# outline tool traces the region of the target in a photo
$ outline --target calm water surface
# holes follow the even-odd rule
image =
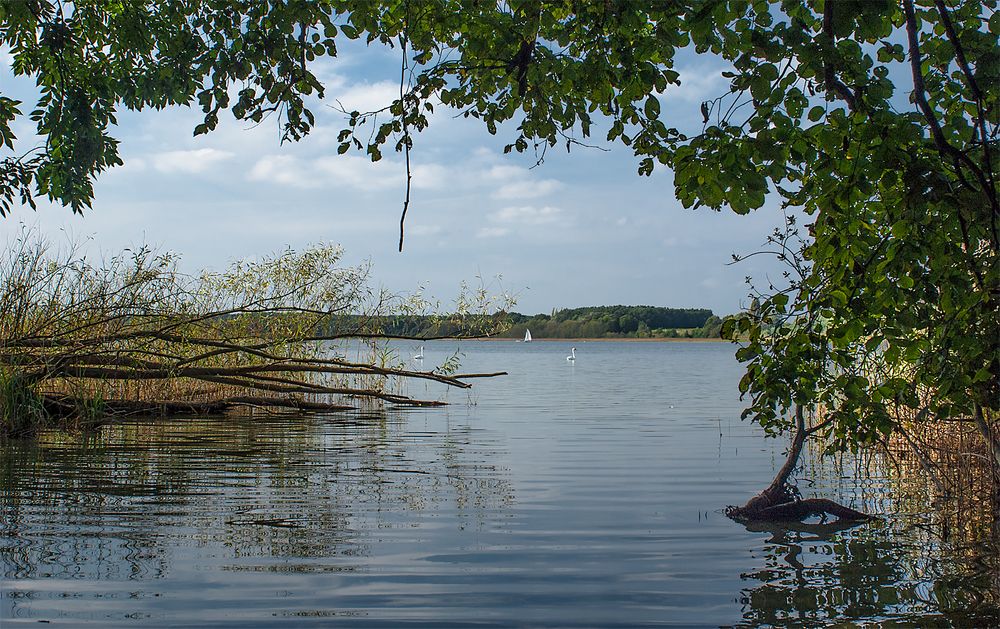
[[[188,420],[111,426],[92,436],[47,434],[35,441],[0,445],[0,624],[113,626],[539,626],[823,626],[828,624],[906,626],[989,626],[999,619],[983,592],[991,589],[989,553],[973,550],[967,562],[948,558],[921,525],[921,509],[895,499],[889,479],[858,481],[852,467],[810,460],[798,477],[804,494],[825,495],[888,517],[855,529],[749,530],[723,517],[724,505],[741,503],[768,483],[781,461],[784,442],[767,439],[741,420],[736,384],[741,372],[727,343],[576,343],[578,361],[566,362],[570,343],[462,342],[463,372],[509,370],[510,376],[476,382],[472,392],[411,385],[412,396],[446,396],[450,407],[322,417],[258,417]],[[439,364],[460,347],[453,342],[425,343],[424,369]],[[400,343],[400,352],[408,356],[418,348]]]

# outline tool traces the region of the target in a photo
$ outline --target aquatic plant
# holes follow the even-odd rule
[[[45,406],[44,399],[36,391],[22,374],[16,370],[8,368],[0,368],[0,434],[22,434],[31,432],[51,421]]]

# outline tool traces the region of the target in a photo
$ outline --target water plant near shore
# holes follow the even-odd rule
[[[19,372],[4,368],[0,370],[0,434],[21,434],[29,432],[46,423],[49,417],[44,404],[44,399],[30,386]]]
[[[91,264],[74,245],[57,251],[27,231],[0,257],[0,406],[4,412],[0,433],[18,434],[62,418],[92,423],[108,416],[144,414],[219,413],[235,407],[261,407],[306,410],[341,410],[365,400],[401,405],[436,405],[442,402],[412,398],[401,391],[400,382],[413,379],[431,380],[451,387],[469,387],[467,379],[494,374],[458,374],[410,369],[378,349],[386,336],[379,326],[386,314],[427,308],[422,298],[408,299],[369,287],[369,266],[344,267],[340,247],[320,244],[300,252],[289,250],[261,260],[234,262],[227,270],[191,276],[179,271],[176,257],[143,247],[123,252],[99,265]],[[499,301],[483,291],[461,301],[462,336],[489,334],[504,321],[492,313]]]

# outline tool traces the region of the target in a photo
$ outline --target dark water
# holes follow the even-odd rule
[[[411,386],[413,396],[448,396],[450,407],[298,418],[264,416],[119,425],[90,436],[48,434],[34,442],[0,445],[0,548],[3,627],[25,624],[168,626],[568,626],[859,626],[988,626],[998,621],[989,594],[995,578],[989,552],[975,548],[957,558],[920,525],[922,503],[895,498],[894,482],[878,476],[860,483],[852,465],[810,461],[798,477],[803,490],[887,515],[885,520],[850,530],[749,530],[724,518],[722,507],[743,502],[770,481],[785,446],[739,420],[738,366],[725,343],[577,343],[577,362],[567,362],[568,343],[463,343],[463,371],[508,370],[510,376],[478,382],[471,392]],[[439,364],[456,348],[454,343],[427,343],[425,368]]]

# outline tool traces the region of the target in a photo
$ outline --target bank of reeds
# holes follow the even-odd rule
[[[21,434],[58,421],[92,422],[123,415],[222,413],[238,406],[330,411],[350,408],[368,402],[408,405],[435,405],[440,401],[415,399],[405,394],[400,383],[418,378],[453,387],[468,388],[467,379],[495,374],[460,374],[410,369],[383,346],[386,337],[379,326],[387,315],[425,312],[427,304],[418,299],[403,299],[370,287],[368,266],[342,267],[339,247],[322,245],[299,252],[289,251],[261,260],[235,262],[226,270],[192,276],[179,272],[175,256],[140,247],[95,264],[74,247],[54,248],[29,231],[7,246],[0,263],[0,434]],[[482,290],[476,297],[461,300],[461,336],[488,335],[504,322],[490,311],[494,304]]]
[[[966,543],[977,543],[987,540],[1000,541],[1000,484],[989,446],[980,431],[971,420],[939,420],[929,421],[925,418],[903,417],[898,432],[884,445],[901,483],[901,491],[923,492],[922,499],[930,498],[935,507],[936,527],[943,539]],[[922,479],[920,483],[907,482],[913,479]],[[925,495],[929,487],[933,495]]]

